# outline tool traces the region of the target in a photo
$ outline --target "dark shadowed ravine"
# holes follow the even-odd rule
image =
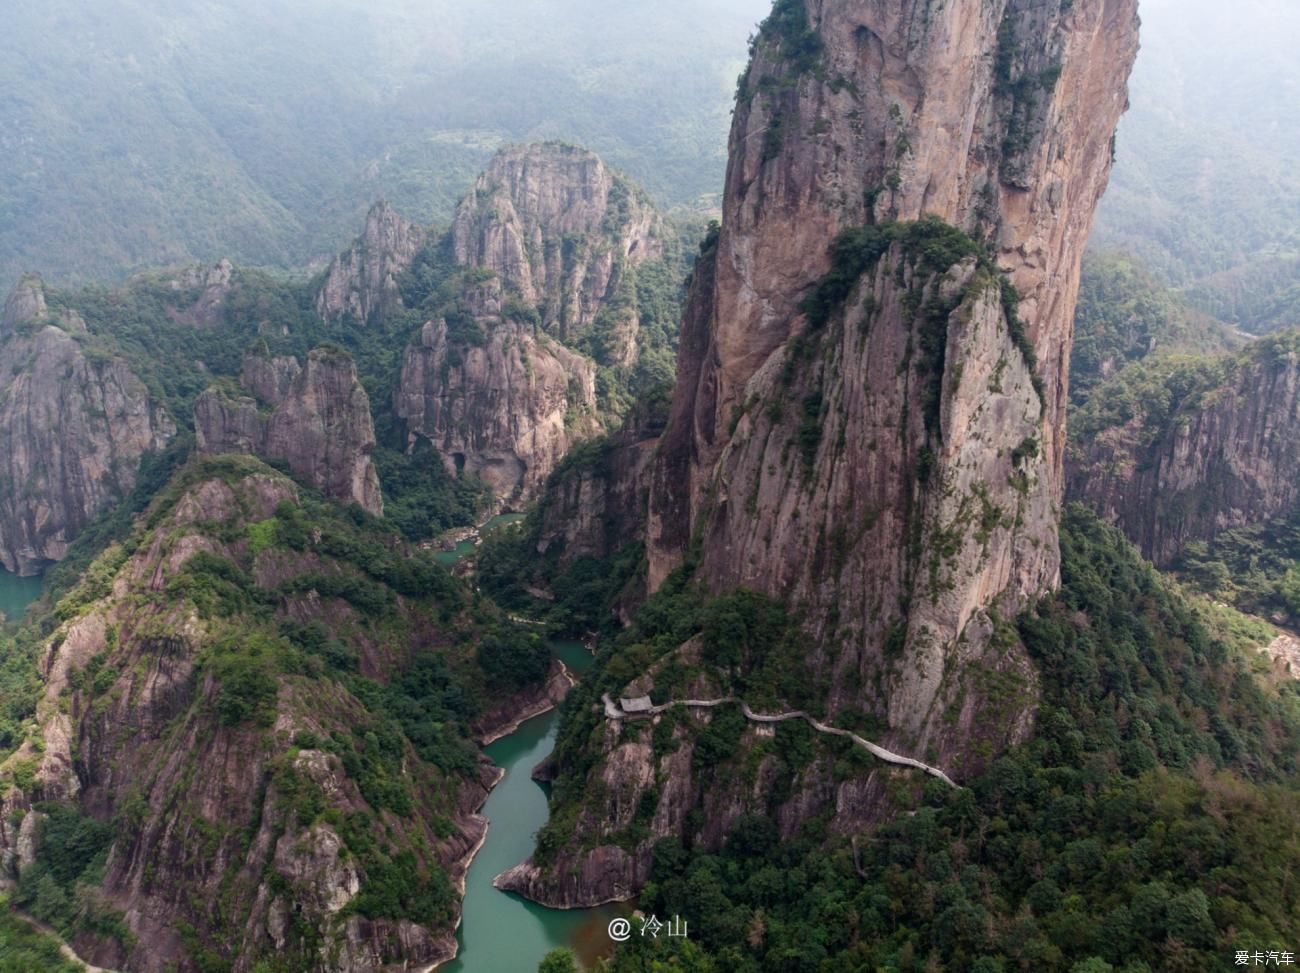
[[[519,973],[534,970],[548,951],[561,946],[571,947],[588,966],[611,950],[606,925],[617,912],[616,907],[563,911],[544,908],[493,887],[492,878],[527,858],[533,850],[534,834],[547,821],[547,798],[543,787],[530,778],[531,770],[553,750],[559,713],[553,711],[523,723],[517,731],[488,746],[484,752],[507,773],[489,797],[481,813],[491,821],[486,841],[467,874],[458,958],[438,969],[439,973]],[[580,673],[592,664],[592,655],[578,642],[558,639],[553,645],[556,654],[572,671]]]

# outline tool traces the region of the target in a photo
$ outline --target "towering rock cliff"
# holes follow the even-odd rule
[[[465,472],[482,478],[502,500],[531,499],[572,444],[591,437],[602,429],[596,413],[594,362],[510,316],[499,280],[494,278],[469,287],[460,304],[424,325],[418,342],[407,347],[394,403],[395,415],[405,422],[411,446],[419,437],[431,442],[452,472]]]
[[[961,694],[963,666],[1007,664],[1015,652],[986,653],[991,609],[1012,613],[1056,580],[1056,512],[1061,496],[1068,355],[1083,246],[1109,172],[1112,134],[1126,102],[1125,81],[1137,50],[1134,0],[861,3],[782,0],[755,45],[734,121],[722,228],[707,273],[700,272],[684,328],[677,395],[650,503],[651,579],[656,585],[685,557],[691,536],[701,538],[700,575],[714,591],[745,585],[803,606],[837,676],[836,702],[850,699],[849,682],[884,680],[890,726],[907,746],[952,752],[977,715],[974,695],[958,727],[941,732],[935,716]],[[988,243],[997,266],[1009,275],[1020,301],[949,230],[920,218],[934,217]],[[881,648],[899,625],[907,633],[900,661],[888,663]]]
[[[111,549],[69,599],[64,619],[44,647],[37,732],[0,769],[0,878],[13,879],[40,862],[50,814],[91,822],[108,844],[102,869],[89,869],[77,887],[76,948],[89,960],[131,973],[193,973],[218,967],[247,973],[268,958],[274,968],[352,973],[429,967],[453,955],[458,907],[454,890],[487,826],[476,814],[496,771],[440,729],[449,716],[427,692],[409,704],[439,711],[415,747],[375,696],[388,681],[423,660],[426,677],[447,679],[443,660],[454,640],[447,627],[468,600],[450,579],[387,535],[377,540],[330,507],[307,508],[292,481],[248,457],[221,457],[192,463],[160,498],[134,536],[130,555]],[[447,770],[430,761],[428,746],[438,740],[438,758]],[[359,684],[372,688],[364,701],[348,689]]]
[[[1137,47],[1136,0],[893,0],[778,0],[754,43],[734,117],[722,225],[698,263],[682,332],[675,399],[652,472],[647,537],[651,586],[659,588],[679,565],[715,596],[743,587],[785,603],[801,620],[804,673],[777,688],[790,695],[818,687],[808,707],[834,725],[872,725],[875,742],[961,777],[978,772],[995,753],[1030,733],[1035,708],[1036,672],[1007,619],[1056,583],[1070,334],[1083,247],[1110,168],[1112,140]],[[713,847],[748,808],[762,808],[788,836],[818,814],[848,833],[887,807],[887,769],[844,781],[828,759],[807,766],[783,798],[762,768],[742,784],[702,776],[690,753],[710,718],[705,712],[669,735],[679,749],[669,754],[637,733],[620,737],[617,720],[591,735],[582,756],[561,752],[557,792],[582,806],[560,808],[541,861],[503,875],[502,884],[547,902],[573,904],[629,895],[646,877],[654,837],[675,834]],[[702,671],[698,639],[619,690],[623,696],[663,693],[671,677]],[[705,665],[701,677],[678,686],[690,698],[725,695],[734,676]],[[739,752],[761,747],[758,727],[742,733]],[[638,821],[648,838],[629,841]]]
[[[1099,388],[1076,422],[1067,459],[1068,496],[1085,502],[1123,530],[1157,566],[1173,563],[1189,541],[1209,541],[1222,531],[1257,524],[1295,511],[1300,497],[1295,471],[1300,468],[1300,339],[1294,333],[1264,339],[1237,356],[1223,360],[1175,359],[1150,363]]]
[[[350,320],[361,326],[373,325],[383,313],[401,305],[397,276],[409,268],[416,255],[428,238],[425,232],[402,217],[386,202],[375,203],[368,213],[364,232],[354,245],[332,262],[316,299],[317,312],[326,320]]]
[[[571,344],[581,337],[626,284],[627,269],[662,256],[663,222],[643,193],[615,174],[592,152],[555,142],[506,149],[498,154],[457,209],[452,231],[455,257],[458,263],[491,269],[500,276],[506,288],[527,305],[538,307],[544,330]],[[604,330],[602,356],[610,364],[629,365],[636,359],[638,322],[634,301],[621,303]]]
[[[49,312],[39,278],[25,277],[6,302],[0,336],[0,509],[0,561],[10,572],[37,573],[63,557],[78,532],[104,509],[131,490],[143,454],[161,449],[175,432],[173,423],[122,359],[89,350],[78,340],[86,323],[74,311]]]
[[[326,496],[344,503],[356,503],[377,516],[384,511],[380,486],[372,455],[376,441],[367,394],[358,380],[355,365],[347,354],[332,348],[319,348],[309,353],[305,369],[292,357],[272,359],[258,354],[245,357],[240,383],[252,396],[232,395],[217,387],[204,392],[194,405],[198,449],[207,453],[245,452],[267,459],[284,461],[295,476],[321,490]]]
[[[43,284],[39,276],[25,273],[19,280],[6,299],[0,325],[6,333],[18,326],[31,322],[44,320],[48,313]]]

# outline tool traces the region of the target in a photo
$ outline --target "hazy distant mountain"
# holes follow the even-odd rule
[[[54,0],[6,11],[0,56],[0,279],[31,268],[56,279],[101,278],[152,265],[229,256],[248,262],[292,266],[332,252],[349,236],[369,202],[381,195],[420,219],[445,218],[493,150],[503,142],[543,136],[581,141],[636,178],[667,205],[685,203],[721,188],[728,111],[748,32],[767,9],[765,0],[670,0],[652,5],[588,0],[504,0],[490,4],[403,0],[276,0],[178,0],[165,6],[134,0],[89,4]]]
[[[1300,55],[1300,7],[1291,0],[1249,0],[1231,5],[1205,0],[1143,0],[1143,46],[1131,83],[1132,108],[1119,127],[1115,175],[1099,213],[1093,248],[1126,248],[1138,254],[1165,282],[1184,289],[1193,304],[1247,330],[1265,331],[1300,322]]]

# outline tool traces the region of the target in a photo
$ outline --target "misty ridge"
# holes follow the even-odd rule
[[[746,36],[767,11],[763,0],[713,0],[656,4],[578,2],[426,3],[272,2],[58,3],[20,5],[6,13],[0,141],[7,158],[0,186],[0,270],[6,278],[35,269],[58,281],[115,278],[133,270],[226,256],[241,262],[292,268],[333,254],[350,238],[370,202],[381,197],[420,221],[444,220],[494,150],[507,143],[552,138],[584,144],[643,183],[664,206],[716,205],[725,162],[728,115],[736,77],[744,66]]]
[[[348,240],[369,203],[380,197],[421,222],[443,221],[495,148],[507,143],[553,137],[585,145],[645,186],[663,207],[716,208],[724,168],[728,117],[749,34],[768,9],[764,0],[714,0],[649,4],[508,1],[500,3],[192,2],[86,4],[58,0],[19,5],[6,16],[0,139],[7,161],[0,179],[0,276],[35,270],[58,282],[116,279],[140,269],[227,257],[239,262],[294,269],[327,258]],[[1118,131],[1118,167],[1100,213],[1093,248],[1133,251],[1168,284],[1190,290],[1205,309],[1253,331],[1252,320],[1279,323],[1275,289],[1294,294],[1300,213],[1300,88],[1294,55],[1300,12],[1285,0],[1232,4],[1146,0],[1142,54],[1133,76],[1131,110]]]

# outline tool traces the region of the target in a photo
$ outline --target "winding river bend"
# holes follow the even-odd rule
[[[475,552],[481,538],[501,528],[512,526],[522,521],[526,515],[518,513],[504,513],[493,517],[477,528],[477,536],[472,536],[459,541],[452,549],[439,551],[433,555],[436,561],[446,567],[451,568],[465,557]]]
[[[481,812],[491,821],[486,841],[467,874],[462,923],[458,935],[460,950],[456,959],[438,968],[438,973],[531,973],[549,950],[564,946],[572,948],[587,967],[611,951],[606,926],[617,913],[615,908],[563,911],[544,908],[492,887],[493,877],[524,860],[533,850],[533,835],[547,820],[547,796],[542,787],[530,778],[531,769],[553,750],[559,715],[553,711],[523,723],[517,731],[484,748],[489,757],[507,773],[491,794]],[[592,657],[579,642],[556,641],[553,649],[571,670],[579,672],[591,665]]]

